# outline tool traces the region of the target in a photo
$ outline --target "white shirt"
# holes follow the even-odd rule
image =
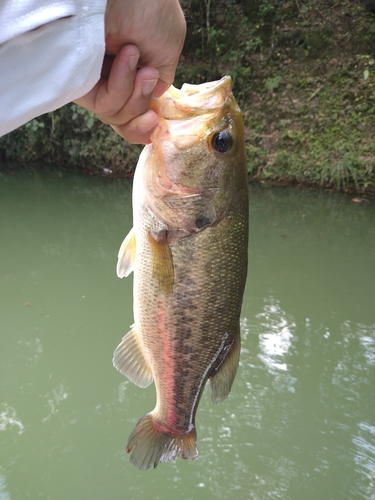
[[[99,81],[105,50],[104,19],[107,0],[0,0],[0,137],[39,115],[56,109],[87,93]]]

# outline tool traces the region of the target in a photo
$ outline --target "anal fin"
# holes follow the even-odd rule
[[[113,359],[113,364],[117,370],[126,376],[135,384],[143,388],[144,388],[151,384],[153,380],[151,369],[145,359],[139,344],[136,331],[132,328],[124,337],[114,352]]]
[[[238,328],[234,337],[234,339],[229,351],[224,360],[213,376],[209,378],[210,382],[210,388],[212,401],[216,404],[222,402],[230,393],[237,370],[239,362],[241,344],[240,337],[240,326],[238,323]]]

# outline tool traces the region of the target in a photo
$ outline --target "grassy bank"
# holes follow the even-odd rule
[[[232,74],[234,81],[234,91],[244,114],[250,178],[254,180],[312,184],[338,189],[375,192],[375,141],[373,133],[375,122],[375,17],[371,10],[373,2],[321,0],[272,1],[268,0],[216,0],[192,0],[184,4],[188,25],[188,35],[176,77],[177,87],[184,82],[199,83],[220,78],[223,74]],[[71,104],[59,110],[34,120],[20,129],[0,139],[0,159],[22,163],[39,162],[69,165],[97,172],[110,169],[115,175],[132,173],[140,151],[140,146],[131,146],[117,136],[112,130],[95,119],[91,114]]]

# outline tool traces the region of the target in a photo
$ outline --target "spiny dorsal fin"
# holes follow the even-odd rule
[[[135,260],[136,244],[136,240],[134,230],[134,228],[132,228],[126,237],[121,245],[118,255],[117,269],[117,274],[119,278],[127,277],[133,270]]]
[[[156,236],[149,234],[149,240],[151,247],[152,263],[151,261],[153,277],[165,294],[171,293],[173,288],[174,276],[172,253],[167,239],[168,235],[167,231],[162,231]]]
[[[113,359],[113,364],[116,368],[119,371],[126,376],[135,384],[143,388],[147,387],[153,380],[153,378],[151,370],[145,359],[138,341],[137,335],[133,327],[124,337],[114,352]]]
[[[238,323],[238,329],[235,335],[233,343],[221,366],[220,366],[218,370],[210,379],[211,400],[216,404],[221,402],[229,395],[237,370],[239,362],[241,342],[240,341],[240,326]]]

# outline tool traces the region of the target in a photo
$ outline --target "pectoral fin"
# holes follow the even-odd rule
[[[126,376],[135,384],[143,388],[147,387],[153,380],[152,372],[146,360],[145,359],[138,341],[136,331],[132,328],[124,337],[114,352],[113,359],[113,364],[116,368],[119,371]]]
[[[151,261],[153,279],[157,282],[161,289],[166,294],[171,293],[173,288],[174,276],[173,262],[172,253],[168,241],[168,235],[167,231],[162,231],[155,236],[149,233],[149,240],[151,247],[152,263]]]
[[[240,341],[240,325],[238,325],[238,330],[235,335],[234,340],[223,362],[218,369],[210,379],[211,400],[216,404],[223,401],[229,394],[236,374],[239,362],[241,342]]]
[[[136,243],[134,228],[132,228],[126,237],[121,245],[118,255],[117,269],[117,274],[119,278],[127,277],[133,270],[134,265],[135,261]]]

